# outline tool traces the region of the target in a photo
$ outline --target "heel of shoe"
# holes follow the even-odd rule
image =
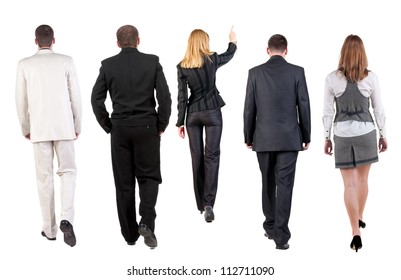
[[[366,223],[361,220],[357,221],[359,222],[359,227],[361,228],[365,228],[366,227]]]
[[[359,235],[355,235],[352,240],[350,246],[350,248],[356,251],[357,253],[358,251],[358,250],[362,248],[362,244],[361,237]]]
[[[212,222],[215,218],[213,210],[214,209],[210,206],[206,206],[205,209],[204,217],[206,222],[208,223]]]

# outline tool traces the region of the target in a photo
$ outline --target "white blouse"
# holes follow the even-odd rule
[[[325,140],[331,140],[331,133],[332,125],[334,135],[342,137],[351,137],[363,135],[375,129],[374,123],[356,121],[352,120],[340,122],[336,122],[333,126],[333,121],[335,114],[335,98],[340,97],[344,92],[347,85],[347,81],[340,71],[337,70],[332,72],[326,77],[324,97],[323,120]],[[386,137],[385,126],[385,114],[380,94],[380,90],[378,78],[376,74],[370,71],[367,77],[357,83],[357,86],[362,95],[370,98],[372,108],[375,121],[379,130],[380,137]]]

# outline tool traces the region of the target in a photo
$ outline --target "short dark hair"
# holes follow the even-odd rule
[[[133,47],[137,47],[138,43],[138,38],[139,36],[137,28],[131,25],[124,25],[118,29],[117,34],[116,32],[118,42],[121,48]]]
[[[287,49],[287,44],[288,46],[287,40],[283,35],[279,34],[274,34],[276,35],[271,36],[268,42],[268,48],[272,51],[277,51],[282,53],[283,52]]]
[[[54,37],[54,32],[52,28],[48,25],[41,25],[37,27],[35,31],[35,37],[38,43],[38,46],[41,47],[49,47],[52,45]]]

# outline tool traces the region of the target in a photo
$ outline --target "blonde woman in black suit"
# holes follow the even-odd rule
[[[197,206],[201,213],[205,211],[204,215],[206,222],[212,222],[214,219],[213,207],[215,202],[218,182],[219,163],[220,155],[220,142],[222,131],[222,120],[221,107],[225,105],[224,101],[220,95],[215,83],[217,69],[231,60],[233,57],[237,48],[236,43],[236,35],[231,28],[229,36],[229,44],[226,52],[219,54],[210,51],[209,46],[209,37],[207,33],[200,29],[196,29],[191,32],[189,39],[186,53],[182,61],[177,66],[178,74],[178,119],[177,124],[179,136],[185,139],[185,130],[184,125],[186,125],[189,140],[192,162],[194,188]],[[204,132],[206,136],[204,144],[203,136]],[[188,94],[188,87],[190,90],[190,97]]]

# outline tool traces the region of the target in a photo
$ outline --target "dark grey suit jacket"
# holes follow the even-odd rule
[[[303,150],[303,143],[310,143],[311,128],[310,107],[309,98],[305,76],[303,68],[289,63],[281,56],[272,56],[267,62],[249,70],[244,111],[244,129],[245,143],[249,145],[253,145],[253,150],[257,152],[276,151],[298,151]]]

